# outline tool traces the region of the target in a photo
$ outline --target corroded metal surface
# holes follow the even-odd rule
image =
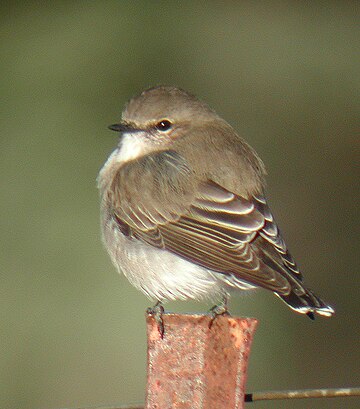
[[[253,336],[257,323],[256,319],[246,318],[237,318],[226,316],[218,316],[209,329],[211,317],[202,315],[191,315],[163,314],[163,320],[165,329],[164,338],[160,336],[157,323],[150,314],[147,318],[148,346],[148,375],[146,405],[145,409],[239,409],[244,408],[244,389],[246,380],[247,366]]]

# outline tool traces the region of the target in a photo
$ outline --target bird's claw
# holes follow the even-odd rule
[[[209,324],[209,329],[211,328],[213,324],[215,319],[219,316],[229,316],[231,315],[228,310],[228,300],[226,296],[224,296],[222,300],[219,304],[215,305],[209,310],[209,314],[211,318]]]
[[[156,322],[158,327],[158,331],[161,338],[162,340],[164,336],[164,325],[163,321],[162,316],[164,312],[164,307],[163,307],[161,302],[159,301],[152,307],[147,308],[146,313],[150,315],[152,315]]]

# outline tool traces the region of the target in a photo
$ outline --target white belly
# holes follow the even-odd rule
[[[198,266],[168,251],[156,248],[137,240],[127,238],[118,230],[115,222],[112,220],[105,225],[103,233],[103,240],[113,262],[119,272],[124,274],[130,282],[134,286],[145,293],[150,299],[159,301],[191,298],[197,300],[205,298],[215,299],[221,296],[224,291],[225,283],[218,278],[220,274],[212,272],[200,266]]]

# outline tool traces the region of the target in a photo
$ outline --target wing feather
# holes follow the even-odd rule
[[[117,196],[115,203],[121,203],[120,207],[114,209],[115,216],[128,236],[135,238],[156,247],[165,249],[221,275],[231,286],[260,286],[286,296],[291,290],[291,277],[301,278],[295,263],[289,253],[263,196],[254,196],[246,198],[229,191],[211,180],[200,180],[194,183],[190,177],[191,172],[178,155],[167,151],[165,156],[144,158],[142,162],[131,164],[120,170],[114,180],[113,190]],[[136,191],[129,189],[128,185],[136,182],[138,187]],[[156,175],[152,178],[142,177],[147,174]]]

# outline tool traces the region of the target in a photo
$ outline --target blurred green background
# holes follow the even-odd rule
[[[247,139],[268,165],[268,198],[287,242],[304,273],[308,285],[337,308],[335,318],[312,321],[294,313],[270,293],[262,291],[232,299],[232,314],[258,317],[260,323],[252,350],[247,391],[352,386],[360,383],[359,278],[358,220],[359,186],[357,119],[359,115],[359,65],[356,59],[356,39],[359,33],[357,2],[230,2],[114,1],[2,2],[0,7],[1,69],[0,232],[0,408],[29,409],[94,406],[102,404],[142,402],[145,388],[146,347],[144,313],[149,301],[116,273],[100,242],[98,193],[94,182],[99,169],[117,142],[115,134],[107,130],[107,125],[116,122],[127,99],[151,85],[166,84],[181,86],[206,101]],[[248,404],[249,408],[359,408],[359,400],[347,399]],[[211,305],[191,303],[169,303],[169,310],[205,312]]]

